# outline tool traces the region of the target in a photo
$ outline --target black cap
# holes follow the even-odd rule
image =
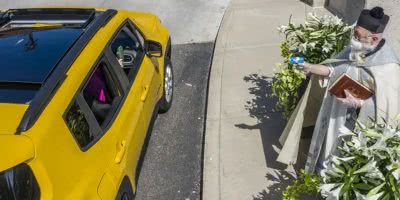
[[[357,22],[357,25],[362,27],[368,30],[373,33],[382,33],[387,25],[389,20],[389,16],[385,14],[383,8],[379,7],[374,7],[374,8],[370,10],[366,9],[362,10]]]

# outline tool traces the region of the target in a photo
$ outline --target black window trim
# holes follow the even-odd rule
[[[102,137],[101,134],[101,128],[98,124],[94,115],[83,96],[82,93],[79,93],[69,106],[64,118],[65,122],[68,124],[66,120],[66,116],[68,112],[74,103],[76,102],[79,107],[83,113],[87,122],[89,126],[89,131],[92,136],[94,136],[94,138],[90,143],[80,149],[85,149],[85,151],[91,147],[87,146],[92,146],[93,141],[97,140],[98,137]],[[76,141],[78,145],[80,147],[79,143],[75,137],[74,135],[73,137]],[[70,132],[73,134],[71,129]]]
[[[146,38],[142,31],[138,28],[138,27],[131,19],[127,18],[124,22],[123,24],[127,23],[131,26],[129,27],[133,30],[130,30],[132,33],[133,34],[137,37],[138,37],[138,33],[140,37],[143,38],[143,42],[146,41]],[[141,40],[138,41],[140,42],[143,49],[144,50],[145,50],[144,48],[145,44],[141,42]]]
[[[110,65],[113,69],[113,71],[115,74],[115,75],[120,83],[122,88],[123,89],[125,94],[128,93],[129,87],[129,81],[125,73],[118,62],[114,55],[112,51],[107,48],[106,47],[103,51],[104,56],[107,60]]]
[[[112,43],[116,40],[116,36],[123,30],[127,27],[129,31],[128,33],[127,31],[128,36],[132,37],[132,36],[128,34],[133,34],[133,36],[138,37],[135,32],[136,29],[140,34],[145,41],[146,39],[143,35],[142,31],[128,18],[122,22],[120,26],[115,32],[108,44],[106,45],[109,52],[113,53],[111,47]],[[135,81],[137,73],[139,72],[141,66],[146,55],[144,47],[144,45],[140,44],[141,50],[142,48],[142,54],[141,52],[140,56],[134,64],[135,66],[136,64],[137,68],[136,72],[131,74],[131,73],[126,75],[128,79],[129,83],[128,87],[126,88],[130,89],[132,86],[134,81]],[[141,43],[140,40],[139,43]]]

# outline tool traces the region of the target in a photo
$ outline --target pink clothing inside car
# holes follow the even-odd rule
[[[107,96],[106,84],[104,75],[103,71],[104,70],[100,67],[96,69],[96,70],[93,74],[88,83],[85,89],[85,96],[91,99],[92,100],[96,100],[101,103],[109,103],[109,99],[108,101]]]

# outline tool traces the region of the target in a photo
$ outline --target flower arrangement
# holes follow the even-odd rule
[[[299,194],[315,194],[315,191],[319,191],[320,195],[328,200],[400,200],[400,127],[393,128],[385,123],[382,124],[374,123],[370,125],[364,125],[359,122],[357,127],[354,132],[347,129],[341,129],[342,145],[339,146],[337,153],[324,163],[324,169],[320,172],[320,176],[316,175],[302,173],[298,180],[295,180],[283,193],[284,200],[294,200],[299,199]],[[299,183],[307,184],[306,188]]]
[[[396,200],[400,199],[400,131],[399,127],[393,128],[384,124],[375,124],[371,126],[367,126],[360,124],[355,132],[347,131],[343,131],[343,145],[338,148],[338,154],[326,162],[325,169],[321,171],[322,184],[320,188],[322,196],[332,199],[348,199],[371,200]]]
[[[284,61],[282,64],[278,64],[280,71],[276,73],[272,85],[273,95],[278,96],[278,102],[275,109],[283,109],[283,117],[288,118],[294,109],[300,97],[298,93],[299,88],[305,79],[306,78],[302,70],[295,65],[289,63],[289,58],[293,56],[303,56],[305,61],[309,63],[319,63],[335,55],[341,51],[350,40],[350,35],[351,27],[345,24],[342,20],[337,17],[327,16],[319,17],[311,13],[308,15],[304,24],[296,25],[289,20],[289,24],[278,28],[279,32],[285,35],[285,40],[281,46],[281,55]]]

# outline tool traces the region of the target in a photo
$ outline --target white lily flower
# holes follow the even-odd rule
[[[314,13],[310,12],[308,14],[307,12],[307,17],[311,17],[310,18],[316,17]]]
[[[375,179],[385,180],[385,178],[380,170],[376,167],[366,173],[365,176],[366,177],[370,178]]]
[[[329,53],[332,49],[333,48],[332,44],[331,44],[325,40],[324,43],[325,44],[321,47],[323,48],[322,51],[326,53]]]
[[[366,146],[368,141],[368,140],[365,136],[364,134],[358,134],[358,137],[357,138],[360,143],[360,147],[362,144],[362,146]]]
[[[400,168],[398,169],[396,169],[396,170],[392,172],[392,174],[397,181],[399,181],[400,179]]]
[[[323,47],[322,51],[325,53],[329,53],[331,49],[324,47]]]
[[[383,136],[386,137],[392,137],[396,134],[396,130],[391,128],[386,128],[383,133]]]
[[[302,43],[301,45],[300,43],[299,50],[299,51],[303,53],[307,51],[307,43]]]
[[[398,168],[392,172],[392,176],[393,175],[395,179],[399,181],[400,179],[400,166],[399,166],[400,164],[396,163],[397,164],[392,163],[386,167],[389,171],[394,170],[392,169]]]
[[[349,160],[353,160],[357,157],[352,156],[351,157],[347,157],[343,158],[338,157],[338,159],[343,161],[346,162],[351,161]]]
[[[394,178],[396,184],[400,183],[400,146],[389,146],[387,141],[391,141],[400,134],[395,130],[389,127],[385,129],[375,126],[375,128],[367,128],[367,126],[360,124],[362,128],[350,135],[351,131],[344,129],[340,129],[340,134],[344,135],[348,134],[353,137],[351,139],[341,136],[343,143],[341,146],[341,151],[335,156],[331,156],[328,161],[324,162],[324,169],[321,171],[322,183],[325,183],[326,187],[321,193],[324,192],[324,196],[328,199],[333,199],[338,198],[333,191],[338,188],[333,189],[332,187],[336,184],[373,184],[374,188],[370,189],[366,195],[357,190],[351,188],[347,188],[342,195],[356,195],[356,199],[363,200],[379,200],[382,196],[388,192],[386,185],[388,183],[386,179],[389,171]],[[347,171],[349,168],[354,167],[353,163],[361,163],[362,163],[361,167],[357,170],[353,172],[353,176],[358,178],[353,180],[347,180],[344,175],[352,171]],[[391,163],[386,166],[387,170],[382,170],[381,167],[382,162]],[[328,184],[335,184],[333,185],[326,185]],[[339,197],[343,198],[344,196]]]
[[[338,183],[334,183],[332,184],[324,184],[320,186],[321,195],[327,199],[325,200],[339,200],[340,189],[341,190],[343,186],[343,184]]]
[[[308,47],[313,49],[314,47],[315,49],[316,43],[314,42],[310,42],[312,43],[308,43]]]
[[[315,14],[312,14],[308,15],[308,16],[311,21],[314,21],[320,23],[321,21]]]
[[[376,161],[371,161],[369,162],[362,167],[353,173],[356,174],[370,172],[374,170],[375,168],[376,170]]]
[[[285,26],[283,25],[277,28],[279,32],[284,33],[288,28],[288,26]]]

